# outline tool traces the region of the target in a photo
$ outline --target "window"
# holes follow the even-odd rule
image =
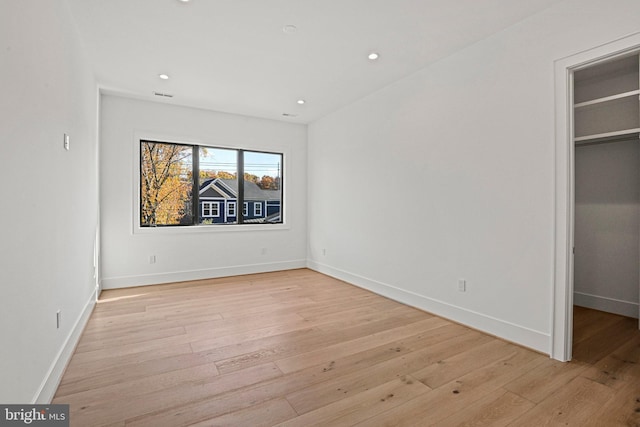
[[[140,187],[140,226],[171,225],[181,225],[183,221],[192,222],[192,213],[186,209],[187,203],[192,197],[192,187],[189,173],[192,168],[192,148],[184,145],[160,143],[156,142],[143,142],[141,146]]]
[[[227,207],[227,216],[235,217],[236,215],[236,202],[228,202]]]
[[[201,203],[202,207],[202,216],[205,217],[218,217],[220,216],[219,209],[219,202],[203,202]]]
[[[282,184],[283,154],[185,144],[140,140],[140,227],[236,224],[273,224],[282,223]],[[248,199],[254,203],[254,216],[249,216],[249,203]],[[221,202],[226,210],[226,216],[221,216]],[[240,214],[237,209],[238,203],[242,203],[243,208]],[[262,208],[263,204],[268,207],[265,213]]]

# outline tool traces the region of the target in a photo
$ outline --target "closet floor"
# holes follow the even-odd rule
[[[631,318],[578,306],[574,306],[573,323],[573,360],[593,364],[614,353],[632,340],[640,341],[640,331],[638,327],[638,319]]]

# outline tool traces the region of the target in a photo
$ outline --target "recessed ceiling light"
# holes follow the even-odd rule
[[[372,52],[368,55],[368,59],[373,61],[379,59],[379,54],[376,52]]]
[[[187,3],[191,0],[178,0],[179,2],[183,3]]]
[[[283,32],[287,33],[288,34],[292,34],[296,32],[297,32],[297,27],[294,25],[292,25],[288,24],[290,25],[285,25],[283,28]]]
[[[303,105],[307,102],[303,99],[298,99],[297,102],[297,104],[302,105]]]
[[[159,74],[158,76],[160,79],[167,80],[169,79],[169,75],[165,74]]]

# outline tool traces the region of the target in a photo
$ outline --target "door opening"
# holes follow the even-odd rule
[[[629,100],[635,99],[636,109],[638,104],[638,93],[621,96],[622,92],[612,95],[596,95],[592,100],[574,99],[574,80],[578,71],[635,54],[640,50],[640,32],[603,46],[558,60],[555,64],[556,84],[556,157],[555,268],[554,286],[552,300],[552,327],[550,345],[550,353],[553,358],[564,361],[571,360],[572,356],[575,261],[574,255],[575,239],[575,142],[592,143],[601,143],[607,138],[621,137],[615,124],[611,124],[612,128],[597,129],[598,119],[588,116],[600,107],[594,105],[611,101],[633,103]],[[578,112],[575,108],[576,100],[587,113]],[[639,122],[634,126],[640,133],[640,115],[636,115]],[[575,119],[582,120],[576,129]],[[628,100],[616,101],[627,96]],[[626,132],[631,129],[622,129]]]

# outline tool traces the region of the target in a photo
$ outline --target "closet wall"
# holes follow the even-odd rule
[[[576,147],[575,162],[576,189],[575,194],[575,240],[574,301],[578,305],[638,318],[640,239],[640,145],[636,139],[609,143]]]
[[[640,143],[638,137],[640,131],[638,55],[628,57],[590,67],[574,73],[575,125],[575,228],[574,303],[578,305],[638,318],[640,283]]]

